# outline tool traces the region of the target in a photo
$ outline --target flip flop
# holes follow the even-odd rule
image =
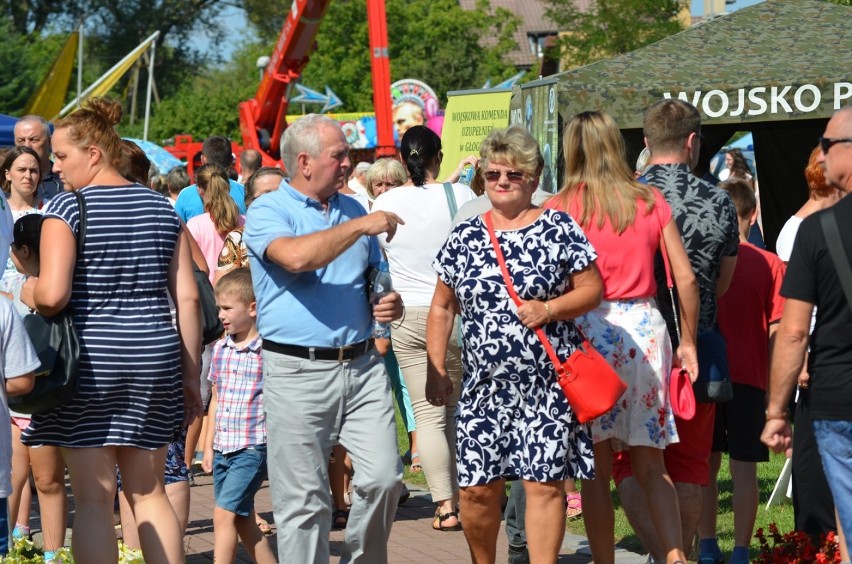
[[[569,519],[574,519],[580,517],[582,514],[582,504],[581,495],[578,491],[577,493],[571,493],[566,495],[566,517]]]
[[[268,536],[274,533],[273,527],[264,519],[258,516],[256,520],[256,524],[264,536]]]

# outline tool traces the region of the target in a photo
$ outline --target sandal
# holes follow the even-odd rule
[[[436,509],[432,527],[435,530],[446,532],[453,531],[458,531],[462,530],[462,526],[458,518],[458,513],[454,511],[443,514],[440,513],[440,509]],[[452,526],[443,526],[443,522],[454,517],[457,521],[457,524]]]
[[[569,519],[574,519],[582,515],[582,502],[580,492],[566,494],[566,517]]]
[[[256,524],[264,536],[268,536],[274,534],[273,528],[266,520],[259,516],[257,516],[256,520]]]
[[[419,452],[413,452],[411,455],[410,473],[418,473],[422,472],[422,466],[420,462]]]
[[[411,464],[412,460],[411,451],[407,450],[401,457],[403,465],[407,466]]]
[[[348,523],[349,511],[347,510],[334,510],[332,518],[333,521],[332,526],[332,530],[341,530],[345,529]]]

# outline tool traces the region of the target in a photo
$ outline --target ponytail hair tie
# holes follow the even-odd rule
[[[411,149],[409,155],[409,156],[413,156],[415,155],[419,156],[419,154],[417,150],[415,149]]]

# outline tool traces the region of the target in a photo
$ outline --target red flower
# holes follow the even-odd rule
[[[763,528],[758,528],[754,536],[758,540],[760,551],[754,562],[764,564],[827,563],[841,562],[834,532],[821,536],[819,546],[815,547],[810,536],[802,531],[790,531],[782,536],[774,522],[767,527],[772,541],[771,547]]]

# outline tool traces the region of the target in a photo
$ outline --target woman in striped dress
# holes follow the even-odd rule
[[[51,201],[44,216],[39,278],[32,291],[37,311],[50,317],[70,306],[81,341],[80,390],[72,401],[34,417],[22,440],[27,445],[59,445],[70,474],[76,509],[72,547],[77,562],[116,562],[118,557],[112,520],[116,462],[121,470],[123,485],[137,521],[146,562],[184,563],[183,543],[177,519],[165,495],[163,476],[166,448],[182,424],[198,415],[201,403],[199,389],[200,313],[187,236],[181,233],[180,223],[167,199],[145,187],[128,181],[117,172],[125,155],[114,127],[121,115],[120,104],[95,99],[85,108],[58,122],[52,139],[56,171],[67,188],[82,193],[87,215],[83,252],[76,257],[76,242],[80,227],[78,202],[73,194],[60,194]],[[178,330],[172,327],[167,292],[173,296],[177,307]]]

